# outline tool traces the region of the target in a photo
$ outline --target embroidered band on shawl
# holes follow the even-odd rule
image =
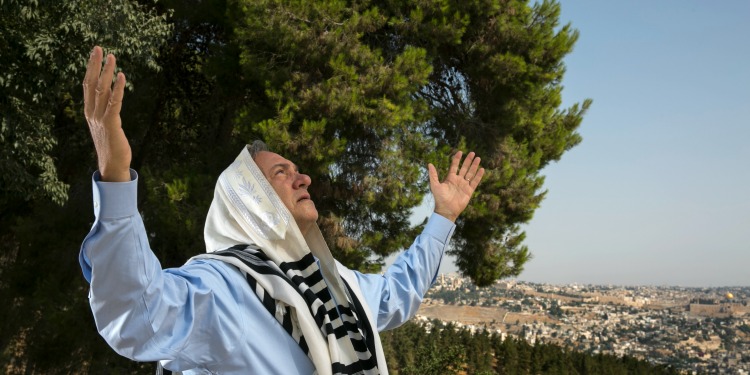
[[[258,168],[238,158],[230,168],[235,170],[234,174],[222,174],[219,178],[219,183],[229,197],[233,206],[253,229],[265,239],[271,239],[278,236],[280,232],[285,231],[290,219],[288,211],[281,209],[282,204],[268,183],[255,183],[259,177],[265,180]],[[262,212],[257,215],[252,214],[253,208]],[[247,207],[247,203],[256,207]],[[236,186],[231,183],[235,180]],[[243,201],[243,196],[247,198]]]

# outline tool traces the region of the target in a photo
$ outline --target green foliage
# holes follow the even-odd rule
[[[406,9],[401,13],[403,22],[394,25],[406,35],[402,44],[422,43],[429,52],[433,69],[429,85],[421,90],[420,95],[428,99],[434,116],[426,129],[442,144],[453,146],[463,143],[478,152],[489,172],[472,204],[458,221],[453,253],[457,256],[459,269],[478,285],[488,285],[496,279],[519,274],[530,255],[523,243],[525,235],[518,227],[529,220],[543,198],[541,169],[581,141],[575,130],[590,102],[560,110],[562,88],[560,84],[564,72],[563,57],[572,50],[578,34],[568,25],[558,27],[559,5],[549,1],[529,6],[523,1],[497,2],[477,1],[445,2],[432,6],[419,3],[403,8],[410,9],[408,14],[418,14],[424,19],[419,26],[407,25]]]
[[[2,2],[0,16],[0,47],[3,51],[0,60],[3,70],[0,74],[0,173],[3,189],[0,198],[0,211],[3,219],[16,213],[32,200],[47,199],[61,205],[67,198],[68,185],[61,180],[56,168],[53,150],[58,142],[54,127],[62,108],[74,105],[65,94],[78,89],[86,68],[87,50],[98,42],[137,72],[137,66],[157,69],[154,57],[158,47],[170,32],[164,17],[136,3],[127,1],[82,1],[46,2],[9,0]],[[55,130],[66,135],[65,128]]]
[[[439,321],[432,321],[432,326],[429,331],[414,323],[408,323],[400,328],[381,335],[390,372],[398,375],[409,374],[453,374],[457,373],[478,374],[497,374],[508,375],[537,374],[574,375],[583,374],[631,374],[636,375],[661,374],[665,375],[678,374],[677,370],[662,366],[652,365],[647,362],[630,357],[621,357],[600,354],[594,355],[572,351],[561,346],[544,343],[532,345],[525,341],[509,336],[505,339],[482,330],[472,335],[466,328],[458,329],[451,324],[445,325]]]
[[[81,192],[89,186],[78,184],[71,188],[71,197],[65,206],[61,207],[51,202],[36,202],[31,208],[36,215],[19,218],[13,227],[19,250],[15,258],[0,265],[3,280],[0,286],[0,301],[6,302],[0,312],[0,364],[7,374],[96,373],[143,373],[143,367],[119,356],[113,352],[96,331],[87,296],[88,286],[81,275],[76,252],[81,242],[80,229],[91,226],[90,196]],[[78,208],[88,203],[87,214],[81,214]],[[78,228],[79,230],[56,231],[49,228]]]
[[[90,183],[94,152],[82,114],[81,87],[89,51],[96,43],[117,54],[118,63],[127,66],[131,90],[141,77],[159,71],[155,59],[159,48],[171,32],[164,13],[157,13],[152,4],[121,0],[22,1],[0,0],[0,66],[0,171],[2,186],[0,197],[0,238],[4,246],[0,250],[0,301],[4,302],[0,314],[0,363],[7,373],[123,373],[139,368],[113,354],[96,332],[86,298],[86,288],[75,253],[92,221]]]
[[[244,77],[251,87],[264,87],[264,97],[246,106],[240,115],[236,130],[242,138],[261,137],[276,151],[295,161],[314,180],[311,189],[321,216],[319,223],[335,256],[349,266],[361,269],[372,268],[367,259],[374,255],[385,256],[408,245],[414,237],[408,222],[409,210],[420,202],[426,190],[422,161],[434,155],[435,145],[414,129],[427,120],[427,104],[416,97],[419,88],[426,84],[431,70],[423,48],[408,47],[392,55],[367,44],[367,38],[386,27],[389,20],[376,6],[349,6],[337,1],[314,2],[238,1],[242,8],[235,30],[241,51],[240,61]]]
[[[204,217],[209,207],[213,192],[214,178],[205,174],[193,173],[186,170],[172,170],[168,173],[153,173],[153,168],[145,168],[141,174],[144,187],[144,193],[143,206],[150,208],[143,213],[144,222],[151,235],[150,242],[155,253],[162,263],[172,266],[183,265],[188,258],[205,251],[203,236]]]
[[[420,325],[409,323],[395,330],[380,335],[390,372],[398,374],[433,374],[437,375],[452,374],[457,374],[463,369],[467,354],[466,349],[456,340],[457,332],[452,325],[443,325],[440,321],[435,321],[435,327],[427,333]]]
[[[321,215],[319,224],[336,257],[346,265],[365,271],[377,271],[383,257],[407,246],[419,229],[409,227],[410,212],[427,194],[426,162],[433,162],[444,175],[451,152],[459,148],[478,152],[489,172],[471,205],[459,220],[453,248],[462,271],[480,285],[520,273],[530,255],[519,226],[529,220],[543,198],[541,169],[581,141],[576,131],[589,102],[560,109],[564,57],[572,48],[578,35],[569,25],[558,26],[559,6],[551,1],[530,6],[523,1],[405,1],[337,2],[210,0],[197,2],[102,0],[38,1],[0,0],[0,65],[0,174],[2,181],[0,207],[0,300],[7,302],[0,311],[0,363],[12,373],[144,373],[152,365],[132,363],[111,351],[97,334],[85,299],[87,287],[74,256],[92,221],[89,178],[95,167],[94,152],[82,114],[81,88],[88,52],[95,43],[114,53],[129,82],[123,109],[123,126],[133,149],[133,168],[140,173],[139,202],[154,251],[165,267],[177,266],[203,249],[202,228],[217,176],[250,139],[262,138],[313,177],[311,192]],[[440,367],[484,373],[489,363],[455,344],[457,339],[442,328],[436,344],[422,347],[422,352],[389,350],[404,371],[428,373]]]
[[[459,269],[479,285],[487,285],[498,278],[519,275],[530,255],[518,225],[528,222],[544,196],[540,170],[580,142],[580,136],[575,132],[590,101],[561,110],[563,57],[572,50],[578,34],[568,25],[559,27],[559,4],[549,1],[532,5],[519,1],[360,2],[349,7],[340,2],[237,1],[239,11],[234,29],[241,52],[240,63],[247,86],[264,88],[264,95],[246,105],[237,122],[236,133],[246,138],[261,136],[275,149],[297,161],[313,178],[313,192],[322,215],[320,224],[334,252],[347,266],[366,268],[365,259],[372,255],[384,256],[402,248],[412,239],[407,220],[408,213],[426,194],[424,166],[428,160],[445,168],[450,151],[460,147],[477,151],[490,172],[470,207],[459,220],[452,253],[457,255]]]

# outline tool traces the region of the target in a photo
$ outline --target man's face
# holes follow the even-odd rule
[[[307,190],[311,183],[310,177],[304,174],[299,173],[297,167],[290,161],[277,154],[265,151],[261,151],[255,156],[254,160],[274,189],[281,200],[292,214],[303,236],[316,221],[318,217],[318,213],[314,204]]]

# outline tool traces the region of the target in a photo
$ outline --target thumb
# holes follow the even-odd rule
[[[431,191],[433,186],[438,186],[440,182],[439,181],[438,175],[437,171],[435,167],[432,163],[428,163],[428,172],[430,183]]]

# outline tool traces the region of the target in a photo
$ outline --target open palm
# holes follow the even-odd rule
[[[463,152],[459,151],[453,156],[448,174],[442,182],[440,182],[437,171],[434,165],[429,164],[428,169],[430,181],[430,188],[435,200],[435,212],[454,222],[467,206],[469,201],[480,182],[485,172],[484,168],[479,168],[480,162],[480,158],[475,156],[475,152],[470,152],[465,159],[459,171],[459,166]]]

